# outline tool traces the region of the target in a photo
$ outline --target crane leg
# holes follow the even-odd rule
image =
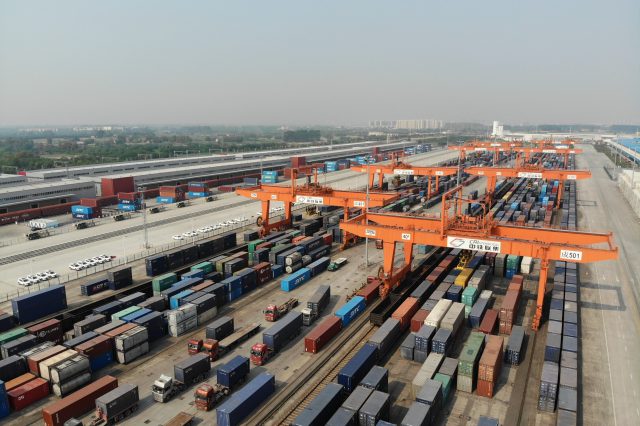
[[[431,176],[428,176],[427,194],[427,202],[431,197],[431,192],[432,180]]]
[[[368,175],[368,184],[370,189],[373,189],[374,185],[375,177],[375,173],[373,173]]]
[[[563,180],[559,180],[558,195],[557,194],[556,204],[556,208],[561,208],[561,206],[564,190],[564,182]]]
[[[536,310],[533,318],[532,325],[532,330],[537,331],[540,325],[543,311],[543,307],[546,290],[546,286],[548,274],[549,261],[546,259],[541,259],[541,264],[539,278],[537,299],[536,306]]]

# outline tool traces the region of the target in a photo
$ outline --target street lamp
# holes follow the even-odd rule
[[[140,197],[141,207],[143,210],[143,219],[144,241],[144,246],[145,250],[149,248],[148,238],[147,217],[147,212],[144,200],[144,192],[146,189],[146,187],[140,186],[138,186],[138,192],[140,193]]]

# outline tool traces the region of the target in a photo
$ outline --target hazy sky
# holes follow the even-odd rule
[[[67,124],[365,124],[371,119],[436,118],[448,121],[490,122],[495,119],[508,123],[640,123],[640,1],[553,0],[547,1],[488,0],[422,1],[323,0],[129,1],[38,1],[0,1],[0,125]]]

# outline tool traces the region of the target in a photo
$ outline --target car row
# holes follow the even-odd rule
[[[102,254],[98,256],[82,260],[69,264],[69,269],[73,270],[78,271],[91,267],[97,266],[99,264],[103,264],[112,261],[112,256]]]
[[[28,286],[53,279],[59,276],[58,274],[51,270],[45,270],[47,271],[40,272],[23,277],[17,278],[18,284],[24,286]]]
[[[187,231],[182,234],[171,236],[175,240],[183,240],[186,238],[193,238],[200,234],[204,234],[216,231],[224,228],[230,226],[246,223],[247,219],[244,217],[240,217],[213,225],[201,227],[194,231]]]

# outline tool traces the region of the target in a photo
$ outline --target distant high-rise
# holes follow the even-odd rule
[[[502,137],[504,134],[504,129],[503,125],[501,125],[499,121],[493,121],[493,125],[492,134],[493,137]]]
[[[417,130],[440,129],[444,126],[442,120],[428,119],[410,119],[406,120],[376,120],[369,123],[369,127],[376,128],[400,129],[409,130]]]

